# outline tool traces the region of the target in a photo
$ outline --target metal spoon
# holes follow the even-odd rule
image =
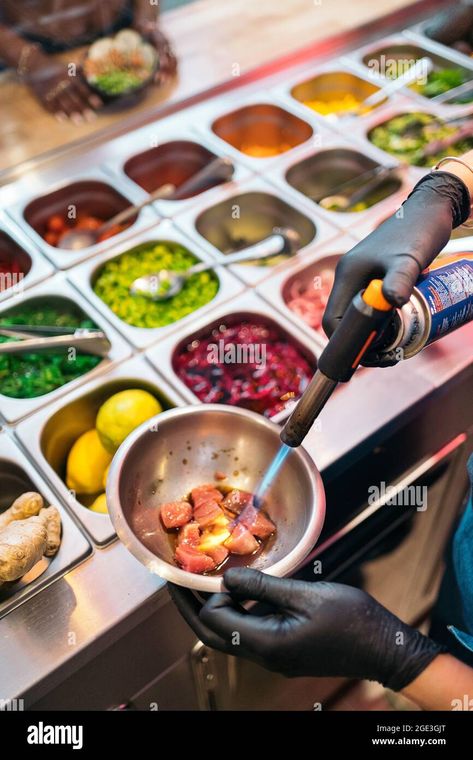
[[[358,180],[364,176],[369,177],[369,181],[349,194],[334,193],[324,197],[317,201],[319,205],[328,210],[345,211],[363,200],[385,182],[390,175],[400,171],[400,166],[378,166],[358,178]],[[350,185],[357,181],[357,177],[343,184]],[[344,186],[341,184],[338,190]]]
[[[329,118],[336,119],[357,115],[363,108],[372,108],[379,104],[385,99],[404,87],[412,83],[417,79],[421,77],[425,77],[433,70],[433,61],[427,56],[417,60],[408,70],[394,80],[389,80],[384,86],[377,90],[359,103],[356,107],[338,114],[329,114]]]
[[[171,197],[176,188],[173,184],[167,183],[156,190],[152,193],[142,202],[128,207],[112,217],[95,230],[73,230],[66,233],[60,240],[59,245],[60,249],[79,250],[96,244],[100,236],[114,226],[125,222],[135,215],[142,209],[157,200]]]
[[[164,301],[176,295],[180,292],[188,278],[194,275],[223,266],[264,259],[283,254],[294,255],[300,244],[300,236],[294,229],[286,228],[275,228],[272,235],[253,245],[235,253],[227,255],[225,259],[211,262],[199,262],[183,272],[163,270],[140,277],[133,281],[130,287],[130,294],[135,295],[142,295],[154,301]]]
[[[60,241],[60,248],[78,250],[95,244],[101,234],[102,234],[113,226],[124,222],[135,215],[143,208],[157,200],[179,200],[182,196],[194,193],[203,185],[210,183],[208,182],[228,181],[234,173],[234,167],[230,159],[226,157],[217,157],[190,177],[177,188],[172,184],[168,183],[156,189],[142,203],[128,207],[107,221],[96,230],[73,230],[62,237]]]
[[[195,193],[203,186],[207,184],[217,184],[217,182],[225,182],[230,180],[234,174],[235,168],[231,160],[227,157],[217,157],[178,186],[172,196],[171,200],[179,200],[185,195],[189,195]]]

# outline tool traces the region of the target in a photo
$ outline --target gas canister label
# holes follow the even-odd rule
[[[421,276],[416,285],[416,289],[424,298],[428,306],[431,316],[430,334],[427,342],[431,342],[454,330],[473,319],[473,261],[468,258],[462,258],[434,269]]]

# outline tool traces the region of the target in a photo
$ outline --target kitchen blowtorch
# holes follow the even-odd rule
[[[394,307],[387,301],[382,292],[383,280],[373,279],[366,288],[355,296],[320,357],[317,371],[301,397],[281,431],[280,437],[283,443],[292,448],[299,447],[338,384],[349,381],[376,338],[380,335],[389,322],[394,312]]]

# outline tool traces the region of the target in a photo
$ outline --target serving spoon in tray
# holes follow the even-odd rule
[[[185,195],[191,195],[207,184],[228,181],[233,175],[234,167],[230,159],[226,157],[217,157],[177,187],[173,184],[167,183],[156,189],[143,202],[128,207],[104,222],[101,226],[94,230],[72,230],[64,235],[60,240],[59,245],[60,249],[79,250],[96,244],[100,236],[114,226],[126,222],[147,206],[158,200],[179,200]]]
[[[153,301],[162,301],[167,300],[178,294],[184,286],[186,281],[192,276],[219,267],[248,262],[262,260],[280,255],[294,256],[300,246],[300,237],[296,230],[289,228],[274,228],[273,233],[264,239],[240,251],[226,255],[225,259],[209,262],[199,262],[182,272],[167,270],[162,270],[139,277],[132,282],[129,290],[131,295],[142,295]]]

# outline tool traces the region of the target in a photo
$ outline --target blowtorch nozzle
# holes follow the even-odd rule
[[[362,359],[372,345],[374,340],[390,320],[393,312],[393,307],[384,298],[381,280],[372,280],[366,290],[356,295],[321,355],[318,362],[318,369],[284,426],[280,435],[282,442],[291,447],[296,447],[300,445],[327,402],[338,383],[350,380]]]
[[[337,381],[333,380],[326,376],[319,370],[317,370],[311,382],[303,394],[283,428],[280,435],[282,442],[291,447],[298,447],[302,442],[337,385]]]

